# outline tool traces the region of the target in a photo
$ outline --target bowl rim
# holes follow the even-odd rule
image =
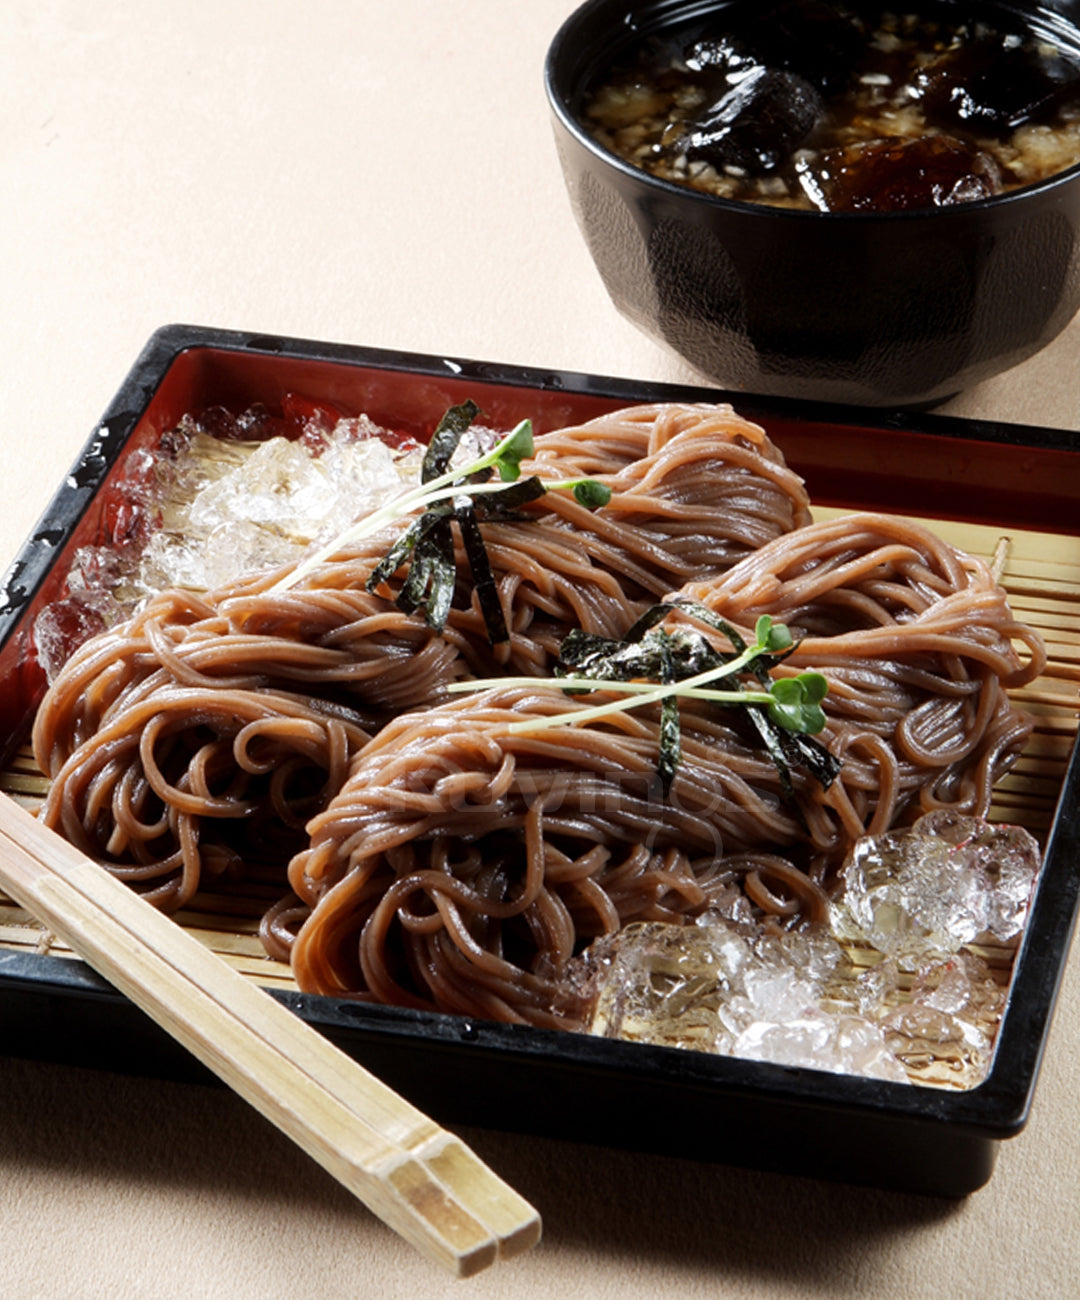
[[[549,106],[558,122],[583,148],[630,181],[652,188],[671,198],[703,203],[705,211],[712,209],[730,214],[756,214],[756,218],[861,225],[954,221],[973,213],[1001,210],[1039,195],[1061,188],[1080,177],[1080,161],[1049,176],[989,197],[936,208],[923,208],[886,212],[825,212],[815,209],[797,209],[726,198],[661,178],[621,158],[598,142],[574,113],[560,83],[559,64],[576,40],[578,26],[594,12],[613,0],[584,0],[562,23],[547,48],[542,76]],[[636,17],[631,11],[623,17],[627,26]],[[1080,44],[1080,20],[1075,26]],[[673,9],[679,0],[666,0]],[[696,0],[685,0],[689,8]]]

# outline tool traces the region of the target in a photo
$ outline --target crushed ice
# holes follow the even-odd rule
[[[925,815],[910,829],[861,839],[848,859],[844,884],[828,923],[787,932],[754,918],[744,897],[735,890],[691,927],[642,922],[594,943],[574,966],[570,979],[593,1000],[591,1032],[601,1035],[696,1049],[731,1056],[895,1081],[961,1088],[976,1086],[988,1071],[1007,992],[979,952],[1013,942],[1021,932],[1040,860],[1038,844],[1026,830],[941,811]]]
[[[172,452],[133,451],[107,508],[113,546],[82,546],[74,556],[64,596],[44,608],[35,622],[33,644],[49,681],[82,641],[133,614],[152,593],[171,587],[200,591],[228,584],[246,573],[275,568],[299,559],[308,548],[341,533],[355,519],[383,505],[417,480],[420,457],[419,444],[392,437],[365,416],[342,418],[330,429],[310,429],[297,441],[280,435],[253,442],[215,436],[189,415],[166,435]]]
[[[331,537],[402,490],[406,482],[394,451],[377,435],[357,437],[354,419],[340,421],[319,456],[312,456],[304,444],[278,436],[260,444],[236,463],[204,455],[190,498],[172,506],[163,528],[152,535],[142,559],[141,580],[148,591],[178,585],[206,589],[226,584],[249,572],[272,568],[299,558],[310,545]]]

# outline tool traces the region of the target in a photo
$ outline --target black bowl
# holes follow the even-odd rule
[[[574,212],[609,293],[622,314],[723,386],[765,394],[882,406],[931,405],[1021,362],[1052,341],[1080,307],[1080,164],[1039,183],[986,200],[923,211],[839,214],[781,209],[721,199],[655,178],[603,149],[580,123],[584,92],[595,76],[641,40],[731,7],[725,0],[646,0],[631,7],[623,0],[588,0],[564,23],[549,49],[545,74],[560,157]],[[1080,2],[995,7],[1022,13],[1030,24],[1080,54]],[[980,6],[952,6],[968,17]]]

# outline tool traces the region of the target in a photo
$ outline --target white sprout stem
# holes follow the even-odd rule
[[[582,485],[595,481],[586,476],[568,479],[549,481],[539,476],[546,492],[573,490]]]
[[[459,497],[470,498],[480,495],[490,494],[495,495],[507,490],[513,484],[501,481],[494,481],[485,483],[464,485],[457,483],[430,493],[425,493],[422,499],[412,505],[413,510],[422,504],[424,508],[445,500],[453,500]],[[580,479],[553,481],[545,481],[538,474],[536,477],[546,492],[569,489],[573,488],[585,480]]]
[[[425,494],[421,500],[413,503],[411,509],[421,505],[425,507],[446,500],[452,500],[458,497],[470,498],[477,495],[490,494],[496,494],[506,490],[512,484],[502,481],[495,481],[486,483],[463,485],[459,483]],[[544,484],[546,490],[548,485]]]
[[[476,692],[493,689],[537,687],[541,689],[556,689],[564,691],[612,691],[651,696],[657,689],[657,683],[573,677],[543,678],[509,676],[501,678],[461,680],[447,684],[444,688],[447,693]],[[679,694],[691,698],[722,702],[766,704],[774,701],[774,696],[763,692],[716,690],[703,687],[683,688],[686,683],[677,683]],[[637,700],[635,706],[649,701]]]
[[[550,679],[520,678],[489,679],[482,685],[451,684],[447,690],[485,689],[500,685],[546,685],[560,689],[619,690],[629,692],[629,697],[581,710],[570,715],[555,715],[510,723],[509,730],[516,734],[540,730],[562,725],[579,725],[618,712],[661,701],[673,695],[692,695],[709,682],[738,672],[767,647],[755,644],[727,663],[677,682],[657,685],[646,683],[620,682],[606,679],[570,678],[554,678]],[[712,692],[699,698],[720,698],[726,702],[755,703],[771,703],[770,695],[739,692]]]
[[[440,500],[479,490],[495,491],[507,484],[461,486],[449,492],[439,492],[464,478],[495,465],[509,444],[530,421],[521,422],[490,451],[466,466],[449,470],[434,479],[410,489],[371,514],[358,521],[309,556],[270,589],[273,594],[288,590],[348,544],[370,536],[395,519],[433,500]]]

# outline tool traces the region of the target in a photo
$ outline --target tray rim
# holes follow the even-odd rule
[[[528,1061],[560,1062],[618,1080],[646,1077],[654,1084],[706,1089],[718,1099],[739,1094],[842,1113],[860,1112],[917,1125],[942,1126],[995,1141],[1016,1135],[1026,1124],[1080,902],[1080,818],[1068,816],[1080,799],[1080,749],[1073,747],[1047,840],[1045,860],[1029,924],[1016,957],[1012,987],[988,1078],[975,1088],[959,1091],[915,1086],[529,1027],[463,1020],[456,1016],[380,1007],[319,995],[269,990],[332,1039],[369,1035],[455,1047]],[[729,401],[749,419],[779,416],[792,421],[924,434],[939,438],[1013,444],[1080,455],[1080,438],[1065,430],[913,411],[801,402],[694,385],[637,380],[194,325],[172,323],[153,332],[0,584],[0,646],[6,641],[49,572],[56,538],[79,521],[127,443],[169,367],[184,352],[201,349],[305,360],[544,391],[562,391],[626,401]],[[47,955],[1,952],[0,992],[19,990],[61,997],[89,997],[119,1007],[128,1002],[79,961]]]

